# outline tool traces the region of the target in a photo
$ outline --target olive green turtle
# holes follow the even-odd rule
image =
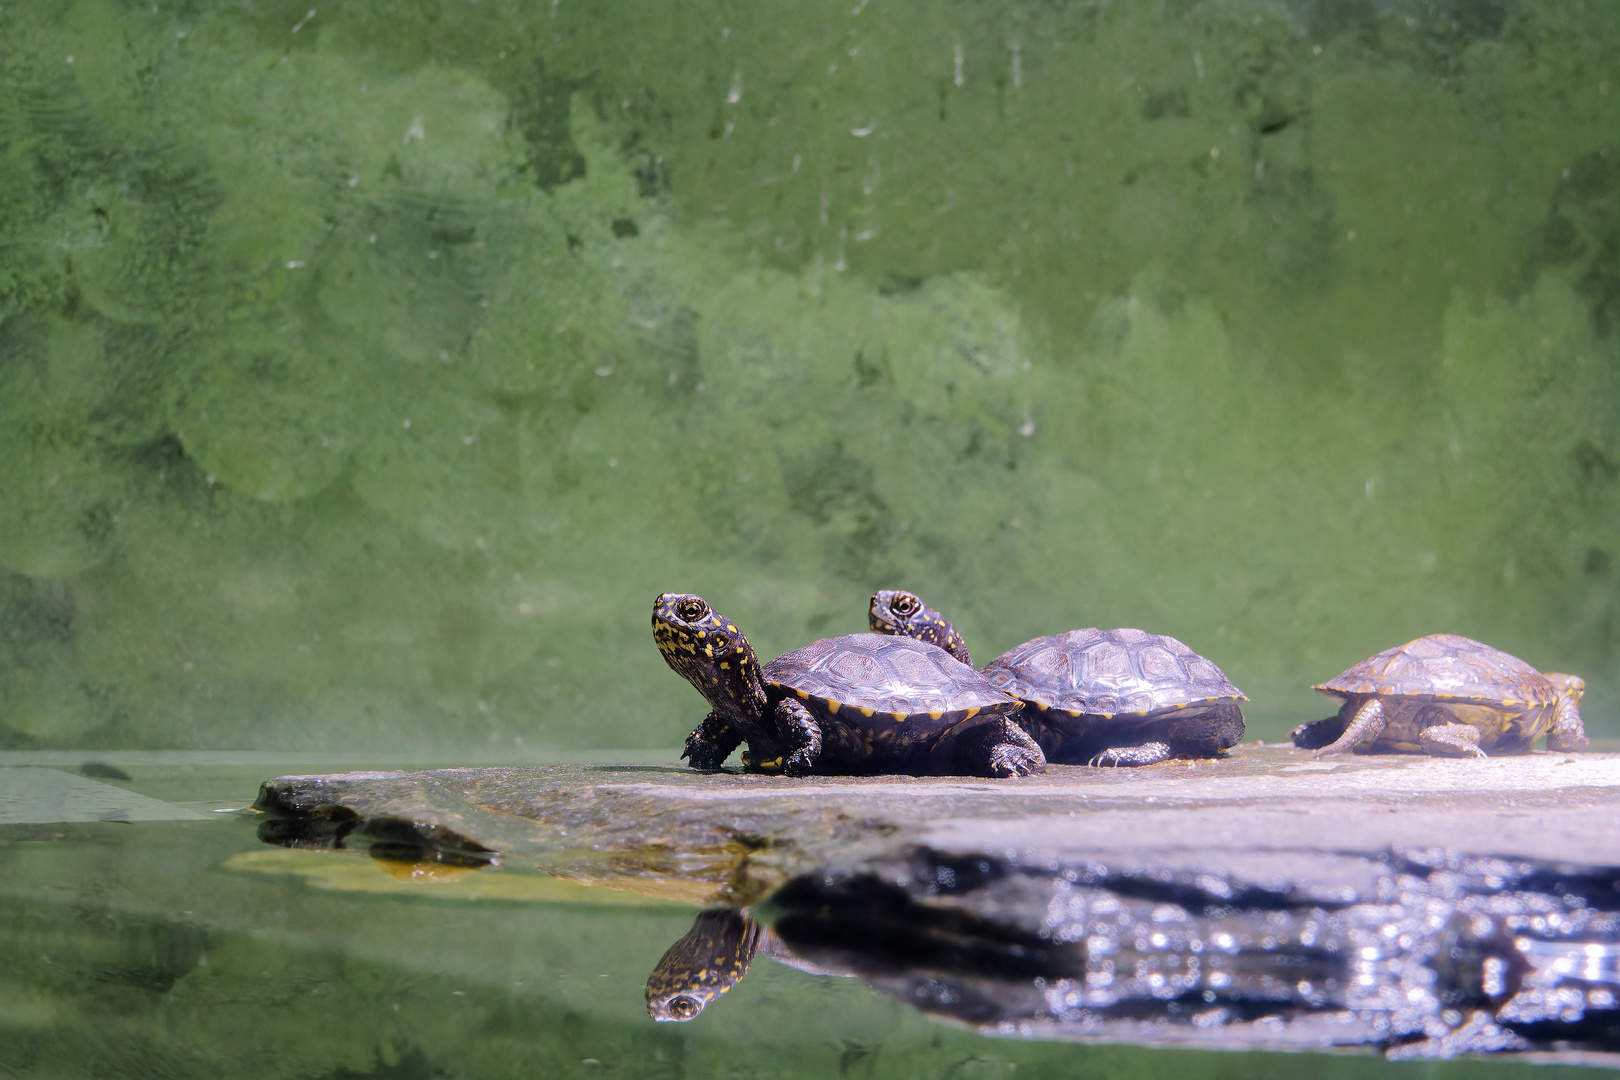
[[[1422,637],[1373,656],[1313,689],[1342,703],[1336,716],[1303,725],[1291,732],[1295,746],[1316,750],[1319,757],[1354,751],[1420,752],[1438,756],[1479,757],[1528,753],[1535,739],[1546,733],[1548,750],[1584,751],[1589,745],[1578,709],[1585,682],[1578,677],[1557,673],[1543,674],[1516,657],[1464,636],[1440,634]]]

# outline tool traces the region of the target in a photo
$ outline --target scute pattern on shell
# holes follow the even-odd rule
[[[1432,696],[1490,703],[1550,703],[1557,699],[1557,690],[1542,674],[1518,658],[1477,641],[1456,635],[1442,634],[1422,637],[1375,655],[1314,689],[1338,698],[1351,695]]]
[[[779,657],[763,668],[764,681],[850,706],[889,713],[956,712],[976,708],[982,710],[1009,703],[1008,697],[989,688],[979,674],[937,647],[908,638],[869,633],[820,640]]]
[[[1130,628],[1113,630],[1083,629],[1028,641],[990,662],[981,671],[992,686],[1045,707],[1099,716],[1140,714],[1207,701],[1241,702],[1247,699],[1216,666],[1176,639]]]

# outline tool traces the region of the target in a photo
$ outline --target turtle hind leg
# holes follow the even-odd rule
[[[1110,747],[1093,756],[1087,764],[1096,767],[1140,766],[1154,764],[1167,760],[1173,756],[1173,751],[1169,744],[1164,742],[1147,742],[1132,746]]]
[[[956,740],[951,752],[951,762],[956,773],[997,778],[1038,774],[1045,772],[1046,758],[1039,744],[1016,723],[1003,719],[1001,723],[983,724]]]
[[[1369,698],[1359,707],[1341,735],[1334,742],[1316,751],[1317,758],[1336,756],[1362,745],[1370,745],[1383,733],[1386,721],[1383,705],[1378,698]]]
[[[702,772],[719,772],[725,761],[742,741],[742,736],[735,727],[711,711],[698,727],[688,736],[681,757],[689,761],[693,769]]]
[[[1420,730],[1418,737],[1419,743],[1426,753],[1433,756],[1485,758],[1487,754],[1479,747],[1479,731],[1469,725],[1457,723],[1438,723]]]

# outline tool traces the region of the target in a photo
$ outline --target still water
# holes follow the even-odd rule
[[[239,812],[262,777],[278,771],[346,768],[341,760],[203,762],[202,756],[110,755],[86,770],[64,761],[31,785],[59,818],[103,818],[0,826],[0,1070],[16,1076],[405,1078],[531,1076],[800,1076],[987,1078],[1035,1075],[1246,1077],[1567,1077],[1608,1075],[1596,1070],[1489,1060],[1394,1065],[1369,1054],[1220,1053],[994,1038],[926,1016],[853,978],[809,973],[760,953],[744,978],[689,1023],[656,1023],[648,1014],[644,986],[665,952],[691,929],[697,908],[679,901],[597,888],[506,867],[471,871],[382,862],[353,851],[297,851],[259,842],[254,816]],[[30,816],[6,799],[7,819]]]

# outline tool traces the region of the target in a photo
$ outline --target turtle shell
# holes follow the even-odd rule
[[[1558,691],[1545,676],[1518,658],[1474,640],[1455,635],[1443,634],[1422,637],[1372,656],[1333,679],[1313,688],[1326,695],[1339,699],[1363,695],[1425,697],[1509,706],[1551,704],[1558,699]]]
[[[815,708],[857,727],[951,728],[962,721],[1008,714],[1019,707],[1019,701],[992,688],[980,674],[936,646],[905,637],[867,633],[817,641],[777,658],[763,668],[762,676],[768,688],[799,697]]]
[[[987,664],[981,671],[991,686],[1042,708],[1095,716],[1142,715],[1199,703],[1237,703],[1248,699],[1213,662],[1203,658],[1177,639],[1134,629],[1082,629],[1025,642]]]

